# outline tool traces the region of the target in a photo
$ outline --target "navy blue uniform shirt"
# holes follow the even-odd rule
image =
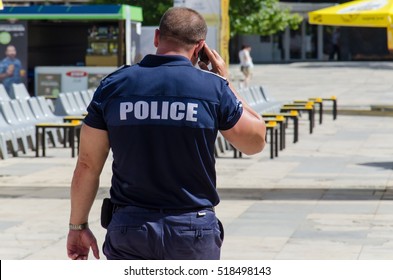
[[[220,202],[216,189],[216,181],[214,145],[218,130],[226,130],[232,128],[238,121],[242,113],[242,105],[230,89],[226,80],[212,73],[195,68],[186,57],[179,56],[147,55],[139,64],[123,67],[104,78],[95,93],[84,122],[91,127],[108,131],[110,144],[113,153],[111,197],[113,202],[120,205],[131,205],[150,208],[183,209],[215,206]]]

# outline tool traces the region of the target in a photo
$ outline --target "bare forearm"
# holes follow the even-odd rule
[[[87,222],[89,213],[94,201],[99,185],[99,179],[107,157],[109,152],[109,145],[107,133],[106,131],[95,129],[83,124],[81,131],[80,146],[78,161],[74,172],[71,187],[71,208],[70,223],[75,224],[81,224]]]
[[[99,177],[90,170],[88,166],[78,162],[77,166],[74,172],[74,175],[71,186],[71,208],[70,223],[75,224],[82,224],[88,221],[88,216],[96,196],[99,185]]]

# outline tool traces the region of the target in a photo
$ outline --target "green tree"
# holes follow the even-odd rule
[[[285,30],[286,26],[292,29],[297,29],[302,21],[302,17],[298,14],[292,13],[287,9],[284,9],[279,6],[278,0],[230,0],[230,6],[229,10],[230,20],[230,27],[231,37],[237,34],[257,34],[265,36],[275,34]]]
[[[284,30],[288,26],[292,29],[297,29],[297,28],[302,20],[301,16],[297,14],[291,14],[289,10],[283,9],[279,7],[278,0],[230,0],[229,17],[230,15],[230,27],[231,37],[237,34],[247,34],[272,35]],[[91,0],[91,3],[102,4],[125,4],[142,7],[143,9],[143,24],[147,26],[153,26],[158,25],[162,14],[169,8],[173,6],[173,0],[162,0],[158,1],[154,0]]]

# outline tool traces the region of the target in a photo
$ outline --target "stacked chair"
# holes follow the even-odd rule
[[[94,94],[94,89],[60,93],[53,106],[43,96],[31,97],[24,84],[13,84],[12,97],[7,93],[2,84],[0,84],[0,159],[7,159],[10,155],[17,156],[19,152],[25,153],[29,150],[35,150],[38,157],[38,127],[47,127],[40,137],[44,137],[43,143],[49,142],[54,146],[62,144],[66,147],[66,142],[71,140],[67,138],[64,122],[83,119],[87,108]],[[263,117],[266,123],[267,133],[266,137],[270,152],[270,158],[273,159],[278,156],[280,152],[284,150],[287,144],[286,138],[288,133],[288,129],[292,127],[293,143],[299,142],[299,128],[301,123],[308,122],[309,133],[312,134],[317,123],[322,124],[322,119],[325,102],[332,102],[333,121],[337,118],[337,99],[333,97],[327,98],[311,97],[306,100],[278,101],[271,97],[263,86],[239,87],[238,92],[253,109]],[[215,157],[222,157],[232,156],[235,158],[242,157],[241,153],[234,148],[219,132],[215,144]],[[316,122],[315,112],[319,113],[319,122]]]
[[[0,157],[4,159],[8,158],[10,152],[13,156],[17,156],[19,151],[26,153],[28,146],[28,140],[30,140],[31,148],[34,144],[32,142],[33,135],[32,134],[32,126],[29,122],[24,122],[21,115],[16,115],[11,106],[11,98],[6,91],[3,85],[0,83]]]
[[[86,101],[86,97],[83,97],[81,92],[77,91],[76,92],[72,92],[60,93],[55,103],[55,109],[54,114],[63,116],[68,115],[68,116],[75,115],[82,115],[86,113],[86,111],[88,104]]]
[[[0,83],[0,159],[6,159],[11,156],[18,156],[19,152],[25,153],[29,150],[38,151],[38,145],[37,140],[41,137],[45,143],[48,142],[55,146],[66,146],[66,141],[70,141],[65,134],[64,124],[66,116],[78,116],[80,117],[86,113],[86,109],[92,97],[94,90],[78,91],[66,93],[61,93],[55,102],[55,106],[51,106],[51,101],[42,96],[35,97],[31,97],[24,84],[12,84],[12,94],[7,93],[3,85]],[[38,131],[37,126],[48,125],[44,135],[37,135]]]
[[[270,158],[273,159],[279,155],[279,151],[285,150],[286,144],[286,138],[287,130],[290,124],[292,125],[293,143],[299,142],[299,126],[300,122],[308,122],[309,132],[311,135],[314,130],[316,121],[315,116],[317,111],[319,114],[319,124],[322,124],[323,114],[324,102],[332,102],[333,121],[337,118],[337,100],[334,96],[329,98],[311,97],[306,100],[281,101],[277,101],[268,94],[264,87],[260,86],[254,86],[250,87],[244,87],[237,90],[241,96],[256,112],[262,116],[266,123],[267,134],[266,136],[267,142],[270,146]],[[215,153],[216,157],[224,157],[233,154],[233,158],[242,157],[242,154],[226,141],[224,137],[219,133],[216,140],[215,147]],[[305,114],[308,118],[305,120]]]

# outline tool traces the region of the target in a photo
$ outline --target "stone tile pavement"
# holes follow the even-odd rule
[[[218,188],[222,200],[217,208],[217,212],[224,225],[226,234],[222,252],[222,259],[267,259],[278,260],[319,259],[351,260],[364,259],[393,259],[393,123],[391,117],[352,115],[339,115],[337,120],[333,121],[330,114],[326,114],[322,125],[317,124],[313,134],[309,134],[306,120],[300,122],[300,140],[295,145],[288,140],[286,149],[280,153],[278,158],[270,160],[268,149],[257,155],[234,160],[231,153],[217,160]],[[48,148],[46,158],[35,158],[33,151],[19,157],[0,161],[0,259],[33,260],[67,259],[65,247],[69,209],[69,187],[76,160],[71,158],[69,149]],[[300,63],[273,65],[256,65],[252,84],[263,85],[276,100],[285,100],[337,96],[339,108],[347,108],[368,110],[371,104],[393,104],[392,63],[384,62],[328,62],[324,63]],[[102,176],[100,190],[90,216],[91,227],[101,245],[106,232],[99,226],[100,199],[107,195],[110,184],[110,159],[109,157]],[[239,66],[231,65],[232,73],[236,74]]]

